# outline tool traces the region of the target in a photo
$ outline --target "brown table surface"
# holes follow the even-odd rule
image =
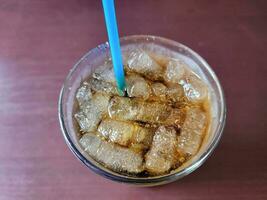
[[[228,111],[227,122],[222,140],[213,154],[201,168],[181,180],[164,186],[149,188],[139,188],[112,182],[90,171],[75,158],[65,144],[59,126],[57,112],[57,103],[60,89],[65,77],[75,62],[88,50],[107,40],[102,10],[101,1],[85,0],[0,0],[0,145],[0,199],[35,199],[115,199],[152,199],[156,200],[167,199],[267,199],[267,143],[266,98],[267,56],[266,52],[267,40],[267,1],[245,0],[205,0],[201,1],[191,0],[142,1],[118,0],[116,2],[120,35],[145,34],[158,35],[178,41],[194,49],[210,63],[220,79],[225,91]]]

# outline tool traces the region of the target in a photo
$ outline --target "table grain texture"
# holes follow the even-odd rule
[[[64,79],[72,66],[84,53],[107,40],[101,2],[99,0],[0,0],[0,196],[0,200],[30,200],[58,199],[71,200],[75,199],[144,200],[169,200],[232,199],[236,200],[267,199],[267,88],[267,39],[267,1],[261,0],[158,0],[116,0],[117,15],[120,35],[147,34],[162,36],[178,41],[192,48],[205,58],[217,74],[224,88],[227,102],[227,121],[224,133],[219,145],[205,164],[196,171],[181,180],[167,185],[150,188],[140,188],[113,182],[95,174],[80,163],[72,154],[66,145],[61,134],[57,113],[58,95]]]

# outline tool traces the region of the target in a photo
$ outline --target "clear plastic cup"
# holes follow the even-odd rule
[[[144,186],[149,186],[165,184],[179,179],[194,171],[205,162],[218,143],[221,137],[225,123],[226,113],[226,106],[222,88],[216,75],[206,61],[195,52],[189,48],[177,42],[160,37],[145,35],[135,35],[121,38],[121,47],[123,52],[127,52],[131,48],[139,47],[145,50],[154,52],[163,56],[172,57],[180,57],[204,80],[210,89],[211,111],[212,118],[208,133],[204,140],[202,145],[198,153],[180,167],[168,174],[159,176],[142,178],[129,176],[120,174],[109,169],[98,163],[83,150],[79,144],[78,139],[79,133],[77,133],[75,126],[78,126],[73,118],[73,114],[77,106],[75,99],[75,94],[82,81],[86,79],[94,70],[96,67],[100,66],[107,57],[110,57],[108,43],[102,44],[91,50],[80,59],[70,71],[64,82],[63,86],[60,93],[58,111],[61,128],[64,138],[69,148],[82,163],[96,173],[114,181]]]

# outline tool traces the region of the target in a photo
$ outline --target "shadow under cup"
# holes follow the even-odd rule
[[[74,112],[77,108],[77,104],[75,100],[75,94],[81,83],[94,71],[96,67],[103,65],[104,60],[110,57],[108,43],[100,45],[93,49],[83,56],[71,70],[66,79],[60,93],[58,113],[61,127],[63,135],[68,146],[78,159],[84,163],[85,165],[96,173],[101,175],[109,179],[120,182],[129,183],[137,185],[149,186],[165,184],[179,179],[190,173],[202,165],[214,149],[221,137],[225,122],[226,112],[225,102],[222,88],[215,74],[208,64],[196,53],[187,47],[177,42],[159,37],[143,35],[137,35],[121,38],[121,46],[124,57],[132,48],[141,48],[149,52],[165,57],[180,58],[188,64],[194,72],[198,74],[209,87],[209,96],[211,103],[211,122],[208,133],[204,139],[203,143],[198,153],[180,167],[166,175],[141,178],[124,175],[110,170],[97,162],[86,153],[81,147],[78,142],[79,136],[77,129],[77,124],[73,117]]]

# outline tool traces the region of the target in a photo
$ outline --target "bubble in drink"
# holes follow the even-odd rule
[[[109,60],[94,71],[86,80],[77,91],[76,96],[79,107],[75,112],[74,116],[79,125],[78,129],[79,133],[79,141],[83,149],[96,161],[115,172],[122,173],[126,173],[130,176],[153,176],[167,174],[174,170],[176,170],[198,153],[209,126],[209,93],[208,88],[202,79],[191,70],[189,65],[178,59],[160,56],[160,59],[156,59],[157,55],[138,48],[124,56],[126,76],[126,96],[122,97],[118,94],[112,66]]]

